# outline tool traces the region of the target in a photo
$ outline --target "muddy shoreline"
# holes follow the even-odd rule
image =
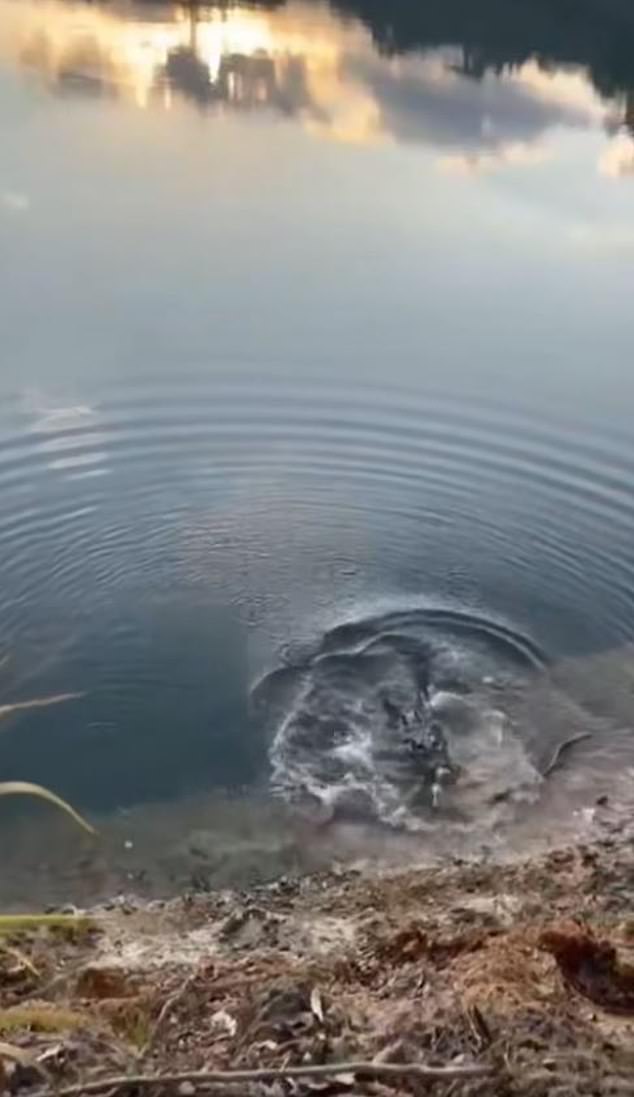
[[[334,1064],[351,1060],[488,1068],[488,1077],[460,1077],[433,1083],[441,1094],[585,1095],[629,1093],[634,1065],[634,978],[626,964],[634,960],[634,824],[622,818],[593,839],[506,863],[480,859],[450,861],[427,868],[386,870],[341,868],[283,877],[263,886],[186,893],[168,901],[122,895],[87,912],[88,923],[71,931],[42,929],[3,938],[0,954],[0,1038],[28,1056],[21,1064],[4,1057],[5,1090],[26,1094],[112,1076]],[[375,1097],[422,1092],[428,1084],[408,1075],[378,1079],[344,1072],[326,1077],[244,1082],[221,1092],[278,1097],[288,1093],[371,1094]],[[582,978],[544,945],[546,930],[591,947]],[[189,1097],[205,1084],[182,1082],[156,1083],[151,1089]],[[138,1092],[138,1085],[119,1082],[115,1092]]]

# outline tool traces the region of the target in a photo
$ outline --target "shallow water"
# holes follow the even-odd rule
[[[552,814],[562,821],[630,765],[628,688],[611,688],[610,664],[620,682],[629,680],[628,644],[634,639],[634,384],[630,367],[631,325],[634,21],[625,2],[589,3],[572,22],[559,0],[522,7],[522,19],[495,2],[426,4],[364,2],[228,6],[0,0],[0,658],[0,705],[76,692],[74,701],[1,715],[0,776],[44,781],[89,810],[106,811],[240,787],[258,797],[277,781],[279,733],[296,712],[286,694],[265,712],[249,713],[248,691],[277,673],[292,679],[339,627],[410,614],[418,640],[460,663],[448,693],[469,694],[481,720],[469,743],[471,784],[454,810],[483,821],[482,801],[501,778],[531,791],[512,814],[544,810],[542,771],[558,741],[588,727],[594,740],[567,753]],[[361,674],[343,705],[361,706],[367,683]],[[508,802],[490,826],[510,826]],[[323,767],[325,751],[316,748],[308,769]],[[588,698],[588,667],[602,667]],[[509,644],[524,654],[509,672]],[[378,726],[366,704],[361,724]]]

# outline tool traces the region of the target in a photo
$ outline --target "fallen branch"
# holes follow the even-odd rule
[[[200,1071],[165,1074],[149,1074],[109,1076],[53,1090],[40,1090],[36,1097],[80,1097],[84,1094],[98,1094],[108,1090],[118,1090],[126,1088],[146,1088],[154,1086],[174,1085],[187,1082],[199,1088],[224,1084],[248,1082],[268,1082],[278,1080],[355,1074],[378,1078],[411,1076],[427,1081],[451,1081],[490,1076],[494,1071],[494,1067],[482,1065],[435,1067],[417,1063],[377,1063],[370,1061],[351,1061],[332,1064],[308,1065],[283,1068],[263,1068],[248,1070],[210,1071]]]

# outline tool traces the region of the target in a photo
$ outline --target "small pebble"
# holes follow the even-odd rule
[[[178,1089],[179,1097],[193,1097],[196,1091],[194,1084],[190,1081],[184,1081],[179,1084]]]

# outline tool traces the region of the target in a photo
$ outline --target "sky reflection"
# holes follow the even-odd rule
[[[17,0],[0,0],[0,58],[31,74],[37,86],[62,95],[115,98],[140,108],[169,110],[184,99],[217,116],[240,111],[292,120],[310,134],[344,142],[422,144],[438,152],[438,168],[465,173],[537,165],[555,154],[553,136],[563,131],[596,130],[603,138],[597,170],[615,179],[634,171],[634,143],[627,125],[631,112],[627,93],[600,94],[584,66],[556,66],[532,58],[513,65],[475,67],[471,51],[461,43],[389,53],[378,49],[370,27],[355,17],[344,18],[329,6],[292,2],[275,8],[219,7],[120,3],[108,5]],[[4,194],[3,204],[17,212],[22,206],[20,195]]]

